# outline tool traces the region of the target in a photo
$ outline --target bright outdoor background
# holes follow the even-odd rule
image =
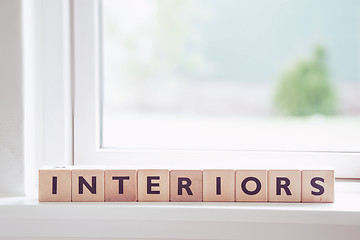
[[[220,0],[102,0],[101,21],[102,75],[102,146],[106,148],[141,149],[185,149],[323,151],[360,152],[360,1],[352,0],[270,0]]]

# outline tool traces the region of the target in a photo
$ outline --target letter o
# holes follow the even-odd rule
[[[258,193],[261,189],[261,183],[258,178],[252,177],[248,177],[246,178],[242,181],[241,186],[243,192],[249,195],[254,195]],[[256,189],[252,191],[249,191],[246,187],[247,182],[249,182],[250,181],[254,181],[256,184]]]

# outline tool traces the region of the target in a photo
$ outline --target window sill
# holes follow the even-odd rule
[[[269,231],[287,231],[283,226],[289,226],[292,231],[297,228],[305,234],[310,234],[314,237],[318,231],[326,231],[330,238],[335,238],[331,231],[346,230],[346,234],[360,234],[360,182],[336,182],[335,203],[244,203],[237,202],[227,203],[177,203],[173,202],[155,203],[40,203],[35,199],[30,199],[22,197],[0,197],[0,237],[43,237],[118,238],[195,239],[231,239],[246,236],[246,232],[255,229],[255,235],[259,237],[270,235]]]

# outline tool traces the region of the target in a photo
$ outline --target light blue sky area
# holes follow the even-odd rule
[[[193,31],[197,31],[201,39],[202,54],[211,67],[212,73],[200,72],[190,74],[199,78],[212,78],[218,80],[265,81],[272,81],[277,80],[280,74],[289,66],[301,59],[308,58],[317,44],[322,44],[326,48],[328,55],[328,64],[330,68],[331,78],[336,81],[359,81],[360,53],[359,43],[360,39],[360,1],[352,0],[298,0],[294,1],[284,0],[258,0],[254,1],[246,0],[195,0],[196,8],[201,9],[206,13],[204,17],[195,17],[192,23]],[[189,53],[198,46],[191,43],[186,46]]]

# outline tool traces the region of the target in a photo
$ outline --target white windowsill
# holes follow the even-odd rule
[[[336,182],[335,203],[242,203],[238,202],[224,203],[177,203],[173,202],[159,203],[146,203],[142,202],[132,203],[40,203],[35,199],[30,199],[22,197],[0,197],[0,237],[76,237],[87,238],[91,237],[106,238],[136,238],[179,239],[226,239],[237,238],[238,230],[242,224],[256,224],[273,226],[270,224],[284,224],[328,226],[332,228],[339,226],[354,227],[355,231],[360,232],[360,182]],[[226,232],[219,230],[213,226],[218,226],[222,229],[227,228]]]

